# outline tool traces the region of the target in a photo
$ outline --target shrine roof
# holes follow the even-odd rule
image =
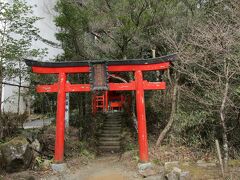
[[[143,59],[130,59],[122,60],[124,59],[118,60],[117,59],[111,60],[88,60],[74,61],[70,61],[52,62],[48,62],[38,61],[27,59],[25,59],[25,62],[28,66],[33,67],[52,67],[50,68],[59,67],[70,67],[85,66],[89,66],[90,64],[107,63],[107,65],[136,65],[153,64],[157,64],[163,62],[171,62],[175,60],[176,58],[176,54],[170,54],[172,55],[168,55],[155,58]]]

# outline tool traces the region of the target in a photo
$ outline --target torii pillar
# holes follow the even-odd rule
[[[148,155],[148,150],[147,133],[146,122],[145,103],[144,95],[143,82],[143,78],[142,71],[138,70],[136,71],[135,72],[136,90],[136,105],[137,111],[138,129],[138,134],[139,148],[139,152],[140,160],[144,162],[146,162],[149,160]]]

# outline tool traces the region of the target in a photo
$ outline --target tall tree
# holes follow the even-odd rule
[[[28,58],[35,57],[42,55],[45,51],[45,49],[33,49],[31,46],[33,41],[38,39],[39,29],[34,26],[35,22],[41,18],[32,15],[33,11],[31,6],[27,5],[27,3],[23,0],[13,0],[13,2],[11,3],[0,2],[0,98],[1,100],[2,82],[4,78],[20,78],[19,92],[18,96],[20,97],[20,89],[22,81],[24,76],[23,77],[24,70],[21,64],[22,59],[28,57]]]
[[[240,72],[239,69],[239,35],[238,30],[240,25],[239,22],[239,13],[240,3],[237,1],[220,1],[222,2],[206,3],[199,10],[198,17],[190,22],[187,30],[182,37],[177,34],[175,30],[169,29],[163,30],[163,35],[171,47],[172,48],[179,52],[179,66],[174,67],[179,71],[181,84],[180,89],[182,95],[181,100],[179,119],[184,118],[188,119],[187,125],[189,125],[194,123],[203,125],[204,124],[208,125],[209,132],[210,134],[210,127],[216,123],[222,128],[221,135],[220,137],[215,130],[214,138],[221,138],[223,145],[225,166],[227,167],[227,164],[229,156],[229,135],[230,137],[229,129],[231,129],[233,120],[237,118],[239,106],[240,96],[236,92],[238,88]],[[191,120],[191,116],[187,117],[188,113],[194,116],[195,122]],[[208,11],[210,7],[212,11]],[[206,132],[206,129],[202,129]],[[197,127],[199,131],[199,126]]]

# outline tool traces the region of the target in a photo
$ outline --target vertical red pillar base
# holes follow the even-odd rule
[[[64,141],[65,119],[65,111],[66,95],[65,91],[66,79],[66,75],[65,73],[61,73],[59,74],[58,83],[58,90],[57,101],[57,105],[56,124],[56,135],[55,146],[55,150],[54,159],[56,163],[59,163],[63,161],[64,153]]]
[[[138,128],[138,133],[139,149],[140,161],[143,162],[148,162],[149,159],[148,154],[148,149],[147,134],[146,121],[145,106],[144,95],[143,80],[143,76],[141,71],[139,70],[135,72],[136,90],[136,104],[137,110]]]

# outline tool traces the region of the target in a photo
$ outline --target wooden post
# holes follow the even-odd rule
[[[55,149],[55,153],[54,158],[55,162],[59,162],[63,161],[64,151],[64,140],[65,118],[65,111],[66,95],[65,91],[66,79],[66,74],[64,73],[59,73],[58,84],[58,90],[57,101],[57,105],[56,124],[56,134]]]
[[[108,110],[108,91],[105,91],[105,112],[109,111]]]
[[[224,168],[222,159],[221,152],[219,144],[219,141],[217,140],[215,140],[216,147],[217,151],[218,159],[219,159],[219,163],[220,165],[223,178],[225,177]]]
[[[137,111],[138,129],[138,133],[139,149],[140,161],[144,162],[148,162],[148,149],[147,134],[146,121],[145,106],[144,95],[143,82],[143,78],[142,71],[138,70],[136,71],[135,72],[136,90],[136,103]]]

